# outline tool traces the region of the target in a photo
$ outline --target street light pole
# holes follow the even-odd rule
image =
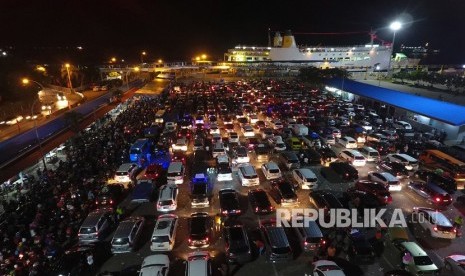
[[[45,169],[47,169],[46,164],[42,147],[42,143],[40,138],[39,137],[38,131],[37,122],[38,121],[34,120],[34,126],[37,142],[38,140],[39,147],[39,151],[41,155],[42,160],[44,168]],[[34,107],[38,100],[39,100],[38,96],[33,103],[31,109],[31,115],[33,118],[34,114]]]
[[[73,92],[72,82],[71,81],[69,68],[70,66],[71,65],[67,63],[66,62],[65,67],[67,71],[67,73],[69,85],[71,92]]]
[[[42,148],[42,144],[40,139],[39,136],[38,132],[37,123],[35,119],[34,121],[34,126],[36,137],[37,140],[39,144],[39,148],[42,159],[43,165],[44,165],[44,169],[47,169]],[[29,82],[33,82],[39,86],[40,86],[41,90],[44,90],[44,86],[38,82],[36,81],[25,78],[23,80],[22,78],[22,83],[25,85],[29,84]],[[37,97],[34,101],[31,107],[31,116],[33,119],[34,115],[34,108],[35,104],[39,101],[39,97]]]
[[[395,42],[396,33],[402,26],[402,24],[400,22],[396,21],[390,24],[390,28],[393,32],[393,38],[391,47],[391,51],[389,56],[389,60],[387,74],[388,77],[391,77],[391,62],[394,48]]]

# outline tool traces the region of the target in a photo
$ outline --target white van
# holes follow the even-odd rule
[[[121,165],[120,165],[115,174],[115,181],[119,183],[127,183],[131,182],[131,178],[135,175],[134,174],[138,169],[138,165],[134,163],[125,163]]]
[[[182,162],[171,162],[168,168],[167,177],[167,183],[170,184],[183,184],[184,175],[185,171]]]
[[[350,149],[348,148],[353,148],[353,149],[357,148],[357,141],[353,138],[348,136],[344,136],[344,137],[338,139],[337,142],[342,146],[345,148]]]
[[[378,151],[371,147],[365,146],[361,148],[358,151],[365,157],[366,161],[371,162],[376,162],[380,160],[380,155]]]
[[[178,216],[173,214],[165,214],[159,216],[155,225],[151,240],[151,245],[150,247],[151,251],[170,251],[174,248],[175,242],[176,230],[178,222]]]
[[[317,184],[318,180],[316,175],[315,174],[311,169],[307,168],[301,168],[299,169],[294,169],[292,173],[293,177],[297,184],[299,186],[303,189],[309,189],[313,190],[313,189],[317,188]]]
[[[260,184],[259,182],[259,178],[255,169],[253,165],[247,163],[245,164],[240,164],[238,167],[238,175],[242,186],[255,186]]]
[[[266,163],[261,166],[262,171],[265,176],[266,179],[269,180],[278,179],[282,177],[282,175],[281,171],[279,167],[275,162],[271,161],[267,163]]]
[[[365,166],[366,164],[366,160],[364,156],[358,151],[356,150],[352,150],[348,149],[346,150],[342,150],[340,153],[339,157],[344,160],[349,162],[351,165],[356,166]]]
[[[402,154],[398,153],[399,154],[388,154],[386,157],[389,161],[402,163],[403,164],[405,165],[406,169],[410,171],[417,170],[419,166],[418,161],[418,160],[406,154]]]

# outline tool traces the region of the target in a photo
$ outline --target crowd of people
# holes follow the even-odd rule
[[[154,121],[155,111],[162,99],[153,97],[140,97],[128,101],[127,109],[123,110],[114,120],[109,114],[87,129],[78,133],[65,143],[64,153],[65,159],[59,161],[55,169],[38,169],[35,175],[28,177],[27,193],[19,193],[18,197],[3,202],[6,216],[0,229],[3,240],[0,247],[0,275],[45,275],[64,251],[77,243],[77,233],[82,222],[92,208],[92,202],[108,179],[113,176],[114,172],[120,164],[128,160],[128,147],[139,137],[133,133],[142,133],[147,126],[145,122]],[[167,97],[164,93],[160,97]]]

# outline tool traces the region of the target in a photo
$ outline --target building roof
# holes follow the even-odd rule
[[[405,92],[375,86],[347,79],[331,79],[327,81],[327,85],[364,97],[379,101],[391,105],[395,107],[404,109],[424,116],[456,126],[465,125],[465,106],[458,105],[433,99],[410,94]]]

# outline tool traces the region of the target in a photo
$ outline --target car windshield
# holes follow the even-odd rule
[[[81,227],[79,233],[82,234],[91,234],[96,232],[96,231],[95,227]]]
[[[207,185],[205,184],[197,184],[193,185],[192,193],[195,194],[205,194],[207,189]]]
[[[433,263],[431,259],[427,256],[415,256],[417,257],[413,257],[414,262],[417,266],[421,266],[432,265]]]
[[[169,238],[166,234],[166,236],[153,236],[152,238],[152,242],[154,243],[158,243],[169,242]]]
[[[170,205],[174,203],[173,202],[172,200],[161,200],[163,201],[159,201],[159,204],[162,206]]]
[[[113,245],[124,245],[129,243],[129,238],[116,238],[118,239],[113,239],[112,242]]]

